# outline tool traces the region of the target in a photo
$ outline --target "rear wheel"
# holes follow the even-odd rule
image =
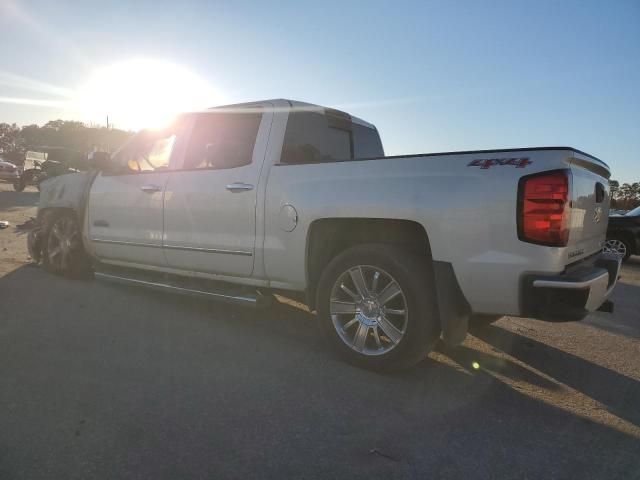
[[[624,261],[625,261],[630,257],[631,253],[631,246],[627,240],[623,238],[617,237],[611,237],[607,239],[603,248],[603,252],[613,254],[619,257]]]
[[[66,212],[62,212],[49,219],[48,226],[45,232],[43,254],[42,256],[44,268],[51,273],[74,276],[84,276],[90,272],[90,262],[83,248],[80,232],[76,218],[72,213]]]
[[[431,272],[425,259],[394,246],[379,244],[367,244],[350,248],[333,259],[322,274],[318,289],[318,313],[324,334],[340,355],[350,362],[362,367],[379,370],[406,368],[422,360],[433,347],[440,335],[440,328],[436,308],[434,287]]]

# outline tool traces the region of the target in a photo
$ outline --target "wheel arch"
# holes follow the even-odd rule
[[[71,214],[75,216],[78,221],[80,221],[80,218],[75,209],[71,207],[53,206],[39,209],[38,214],[38,219],[41,223],[49,220],[55,216],[65,213]]]
[[[432,256],[431,245],[427,231],[419,222],[408,220],[377,218],[323,218],[312,222],[308,232],[305,261],[306,283],[306,301],[311,310],[316,309],[316,297],[318,282],[324,268],[332,258],[348,248],[361,243],[376,243],[391,244],[405,248],[425,259],[425,265],[432,273],[436,290],[439,320],[444,340],[452,345],[461,343],[465,338],[468,328],[468,321],[471,310],[458,282],[451,263],[434,261]]]

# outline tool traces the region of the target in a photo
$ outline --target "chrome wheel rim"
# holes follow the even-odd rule
[[[352,349],[364,355],[371,356],[386,354],[397,346],[405,335],[408,321],[408,307],[405,295],[396,279],[382,269],[368,265],[357,265],[339,275],[331,291],[329,310],[334,327],[343,342]]]
[[[69,268],[73,251],[80,247],[80,240],[79,233],[76,228],[75,223],[70,217],[64,217],[53,223],[47,243],[47,253],[49,263],[56,268],[62,270]]]
[[[625,244],[620,240],[614,239],[606,240],[603,250],[604,253],[608,253],[613,254],[622,258],[624,258],[627,252],[627,248]]]

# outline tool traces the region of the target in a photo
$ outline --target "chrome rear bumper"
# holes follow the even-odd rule
[[[570,267],[562,274],[554,275],[531,275],[526,277],[523,283],[523,315],[549,321],[573,321],[582,319],[588,314],[599,309],[605,302],[611,294],[617,282],[621,263],[620,258],[613,255],[602,253],[586,261]]]

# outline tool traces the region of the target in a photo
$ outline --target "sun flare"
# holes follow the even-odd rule
[[[108,116],[110,123],[118,128],[137,130],[143,128],[158,128],[168,123],[179,112],[201,109],[222,102],[222,96],[203,79],[183,67],[168,62],[140,59],[117,63],[94,70],[87,82],[78,89],[74,104],[85,122],[104,124]]]

